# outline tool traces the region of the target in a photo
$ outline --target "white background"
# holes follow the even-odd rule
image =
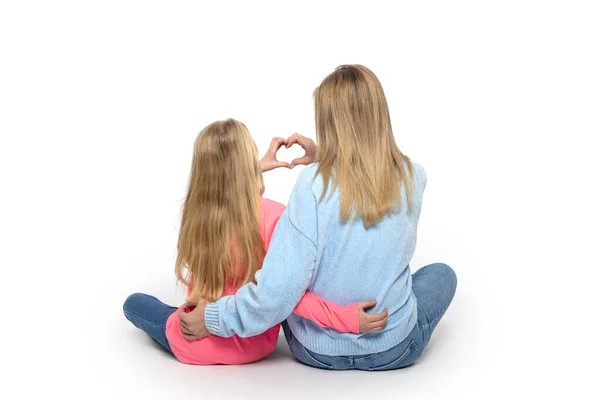
[[[598,398],[598,239],[599,215],[597,139],[600,132],[600,7],[596,1],[576,1],[266,2],[157,2],[153,1],[37,2],[2,2],[0,8],[0,266],[2,398],[30,398],[33,394],[66,398],[374,398],[540,398],[554,395],[575,398]],[[180,208],[185,192],[195,136],[207,123],[232,116],[246,123],[263,153],[272,137],[299,132],[314,138],[312,91],[339,63],[363,63],[379,76],[388,97],[394,131],[401,150],[427,168],[429,178],[412,269],[440,260],[455,268],[459,281],[456,297],[420,361],[411,368],[386,373],[326,372],[296,364],[281,339],[275,354],[258,364],[230,367],[193,367],[176,362],[124,319],[120,306],[130,292],[148,292],[173,305],[183,301],[183,292],[176,290],[173,269]],[[266,174],[267,196],[286,203],[300,168]]]

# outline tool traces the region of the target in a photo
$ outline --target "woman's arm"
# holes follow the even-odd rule
[[[218,336],[229,337],[235,334],[241,337],[247,337],[260,334],[288,317],[307,289],[311,279],[316,258],[316,246],[292,224],[288,215],[291,208],[287,208],[282,216],[273,236],[269,250],[265,258],[262,269],[257,272],[255,276],[256,283],[250,283],[245,285],[238,290],[235,296],[226,296],[213,303],[208,304],[205,309],[204,322],[209,332]]]
[[[307,290],[311,279],[316,260],[316,245],[294,225],[289,214],[294,208],[290,199],[290,205],[283,213],[273,235],[270,246],[263,263],[263,267],[255,274],[255,283],[251,282],[241,287],[234,296],[225,296],[213,303],[199,302],[194,310],[188,313],[180,310],[179,315],[182,334],[187,340],[196,340],[212,334],[222,337],[237,335],[244,338],[260,334],[287,318]]]
[[[306,292],[311,280],[317,257],[317,200],[309,185],[315,171],[305,170],[301,174],[290,198],[289,205],[282,215],[273,235],[262,269],[255,274],[255,283],[246,284],[238,290],[235,296],[226,296],[213,303],[207,304],[202,301],[191,313],[179,312],[183,337],[189,340],[199,339],[212,333],[218,336],[229,337],[236,334],[242,337],[258,335],[285,319],[290,315]],[[387,321],[387,310],[379,314],[366,314],[363,309],[375,306],[374,300],[358,303],[360,332],[380,331]],[[334,322],[327,320],[335,317],[335,313],[331,313],[331,303],[325,303],[322,299],[318,306],[314,307],[309,304],[300,304],[298,311],[307,316],[312,315],[314,321],[322,325],[336,327]],[[347,327],[341,330],[356,331],[356,327]]]
[[[260,334],[288,317],[306,292],[311,280],[317,257],[317,200],[310,187],[311,176],[306,175],[311,173],[305,170],[301,174],[290,198],[288,207],[284,212],[275,230],[261,270],[256,273],[255,278],[256,283],[250,283],[240,288],[234,296],[226,296],[213,303],[207,305],[203,315],[205,324],[209,332],[218,336],[229,337],[236,334],[243,338]]]

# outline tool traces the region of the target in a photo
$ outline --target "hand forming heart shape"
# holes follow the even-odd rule
[[[297,165],[307,165],[313,162],[316,152],[316,145],[312,140],[296,133],[291,136],[287,139],[276,137],[272,139],[269,149],[265,155],[260,161],[261,171],[264,172],[280,167],[292,168]],[[295,159],[290,163],[279,161],[276,155],[278,150],[283,146],[284,146],[288,149],[295,144],[298,144],[303,148],[305,152],[304,156]]]

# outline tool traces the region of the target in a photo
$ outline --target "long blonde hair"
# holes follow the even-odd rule
[[[232,119],[212,123],[201,131],[195,142],[187,195],[183,206],[175,269],[177,280],[191,290],[186,302],[196,303],[202,298],[214,302],[223,295],[223,289],[229,279],[242,285],[252,281],[256,271],[261,268],[265,250],[259,227],[259,205],[262,181],[257,148],[245,125]]]
[[[394,139],[387,102],[380,82],[372,71],[362,65],[342,65],[324,79],[316,89],[314,95],[316,130],[318,145],[316,156],[318,164],[317,174],[321,174],[324,182],[324,187],[321,199],[326,195],[332,180],[332,190],[339,186],[341,202],[340,218],[344,221],[354,217],[362,218],[366,227],[376,224],[386,215],[401,208],[402,200],[400,189],[403,183],[406,192],[409,211],[412,205],[413,169],[410,159],[401,152]]]

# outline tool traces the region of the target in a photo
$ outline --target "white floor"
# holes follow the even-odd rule
[[[177,398],[228,399],[314,398],[319,399],[403,398],[418,399],[542,398],[558,394],[578,398],[593,398],[591,380],[597,371],[578,350],[577,336],[565,338],[554,345],[536,325],[499,326],[504,323],[511,324],[510,320],[505,320],[490,331],[486,330],[484,315],[477,312],[479,300],[460,289],[454,303],[440,324],[422,358],[412,367],[400,370],[378,373],[355,371],[324,371],[304,366],[294,360],[281,335],[275,353],[265,360],[250,365],[201,367],[181,364],[122,317],[115,300],[104,319],[95,321],[100,329],[88,330],[89,325],[84,326],[85,340],[76,340],[82,354],[64,365],[64,358],[55,364],[58,370],[45,372],[61,383],[59,393],[77,394],[84,390],[87,398],[173,399]],[[508,308],[518,306],[517,302],[504,302]],[[488,322],[495,318],[489,315]]]
[[[120,312],[121,301],[126,297],[125,286],[151,293],[168,302],[177,303],[179,297],[157,277],[106,286],[104,302],[90,302],[84,325],[76,316],[72,323],[72,343],[67,344],[77,352],[54,351],[57,362],[45,364],[58,369],[45,372],[60,386],[60,392],[76,395],[84,389],[87,398],[113,398],[158,399],[185,398],[260,399],[281,398],[352,399],[371,398],[394,399],[401,398],[420,399],[541,398],[559,394],[576,398],[594,398],[592,380],[597,371],[581,347],[585,336],[574,329],[559,328],[556,333],[546,333],[555,322],[542,320],[534,315],[536,306],[524,302],[514,287],[508,288],[505,295],[494,300],[494,290],[475,290],[466,265],[456,267],[460,276],[459,288],[453,304],[439,325],[421,359],[412,367],[400,370],[378,373],[355,371],[325,371],[307,367],[295,361],[281,335],[275,352],[265,360],[245,366],[192,366],[181,364],[125,319]],[[554,313],[540,311],[546,318]],[[593,351],[595,345],[590,343],[589,352]],[[68,345],[59,337],[58,342]]]
[[[182,398],[186,396],[205,398],[249,399],[254,398],[358,398],[396,398],[400,396],[410,398],[452,397],[450,393],[482,393],[486,391],[484,381],[473,382],[469,375],[478,371],[471,352],[460,351],[469,348],[469,342],[475,339],[475,335],[471,334],[461,338],[458,327],[465,322],[459,315],[463,301],[458,299],[454,310],[448,313],[448,321],[442,321],[435,336],[420,361],[412,367],[402,370],[380,373],[372,373],[356,371],[324,371],[304,366],[294,360],[281,334],[276,351],[267,359],[251,365],[202,367],[182,365],[152,341],[136,330],[122,319],[113,333],[114,341],[107,351],[113,361],[109,363],[102,362],[103,368],[98,368],[98,387],[115,396],[125,392],[151,398]],[[108,356],[104,353],[102,359]]]

